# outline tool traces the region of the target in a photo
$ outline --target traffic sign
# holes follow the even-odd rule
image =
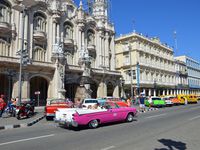
[[[36,91],[35,94],[35,95],[39,95],[40,93],[40,91]]]

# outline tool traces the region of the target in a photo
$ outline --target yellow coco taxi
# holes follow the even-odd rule
[[[195,95],[189,94],[191,95],[186,95],[186,97],[188,101],[188,103],[197,103],[198,101],[198,99],[196,95]]]
[[[177,95],[177,97],[180,102],[180,104],[185,104],[185,100],[187,100],[186,96],[181,94],[179,95]]]

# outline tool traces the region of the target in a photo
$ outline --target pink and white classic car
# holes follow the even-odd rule
[[[66,109],[62,108],[58,109],[55,114],[55,121],[59,123],[59,125],[66,127],[70,127],[71,126],[75,127],[82,126],[82,125],[87,126],[91,128],[96,128],[101,124],[120,121],[132,122],[137,113],[137,112],[136,108],[130,107],[120,107],[114,102],[106,102],[101,108],[95,109],[88,109],[74,108],[70,108]]]

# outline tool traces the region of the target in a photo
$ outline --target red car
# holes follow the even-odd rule
[[[58,108],[71,108],[73,107],[73,103],[67,99],[53,99],[48,101],[46,106],[45,109],[46,120],[52,120],[55,116],[55,110],[56,112]]]

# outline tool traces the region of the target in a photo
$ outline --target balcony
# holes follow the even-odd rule
[[[6,33],[11,31],[11,24],[7,22],[0,22],[0,33]]]
[[[91,44],[90,43],[87,47],[88,51],[92,51],[95,52],[95,47],[96,49],[95,45]]]
[[[34,30],[34,34],[33,35],[35,40],[39,41],[43,41],[41,42],[46,41],[46,33],[42,31],[40,31]]]
[[[28,0],[15,0],[16,3],[21,3],[26,6],[29,7],[32,5],[37,4],[47,4],[47,1],[49,0],[30,0],[32,1]]]
[[[177,73],[181,76],[188,76],[188,75],[187,71],[177,71]]]
[[[65,37],[63,42],[65,47],[66,46],[69,47],[73,47],[74,46],[74,42],[73,39],[66,38]]]

